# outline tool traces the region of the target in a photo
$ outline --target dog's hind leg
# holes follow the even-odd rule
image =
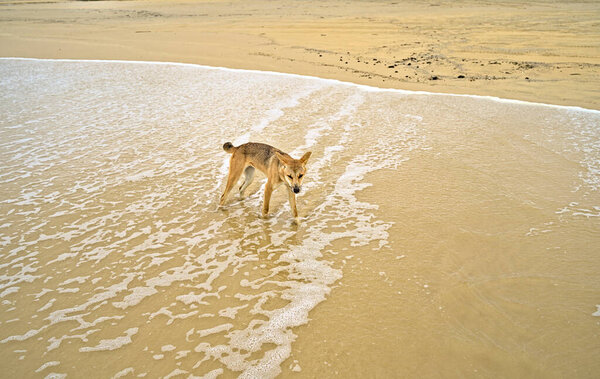
[[[239,158],[235,153],[231,156],[230,162],[229,173],[227,181],[226,187],[220,199],[220,205],[223,205],[225,201],[227,196],[239,179],[242,173],[244,166],[244,158],[240,156]]]
[[[243,184],[239,187],[239,193],[242,198],[244,196],[244,192],[249,185],[250,185],[253,180],[255,171],[255,168],[251,166],[248,166],[244,171],[245,176],[245,180]]]

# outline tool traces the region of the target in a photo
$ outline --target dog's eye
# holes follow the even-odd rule
[[[287,176],[291,179],[292,179],[294,178],[290,175]]]
[[[298,177],[298,178],[302,178],[303,176],[303,174],[299,174]]]

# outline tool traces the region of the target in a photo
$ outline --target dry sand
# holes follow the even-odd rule
[[[216,1],[39,1],[0,2],[0,56],[55,58],[142,60],[186,62],[235,68],[268,70],[331,78],[374,86],[448,93],[474,94],[600,109],[600,4],[595,1],[536,1],[525,4],[520,1],[482,2],[468,1]]]

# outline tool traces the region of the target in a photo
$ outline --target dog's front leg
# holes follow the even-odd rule
[[[292,211],[293,213],[294,218],[298,219],[298,213],[296,205],[296,200],[295,195],[291,189],[289,187],[288,189],[289,203]]]
[[[268,214],[269,210],[269,206],[271,195],[273,190],[273,186],[271,181],[267,179],[267,183],[265,185],[264,195],[263,208],[262,214],[265,218]]]

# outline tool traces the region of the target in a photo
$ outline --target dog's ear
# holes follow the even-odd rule
[[[283,154],[277,151],[275,151],[276,156],[283,164],[288,165],[290,164],[290,159]]]
[[[308,160],[310,157],[312,153],[313,152],[309,152],[305,153],[300,159],[300,162],[303,164],[305,164]]]

